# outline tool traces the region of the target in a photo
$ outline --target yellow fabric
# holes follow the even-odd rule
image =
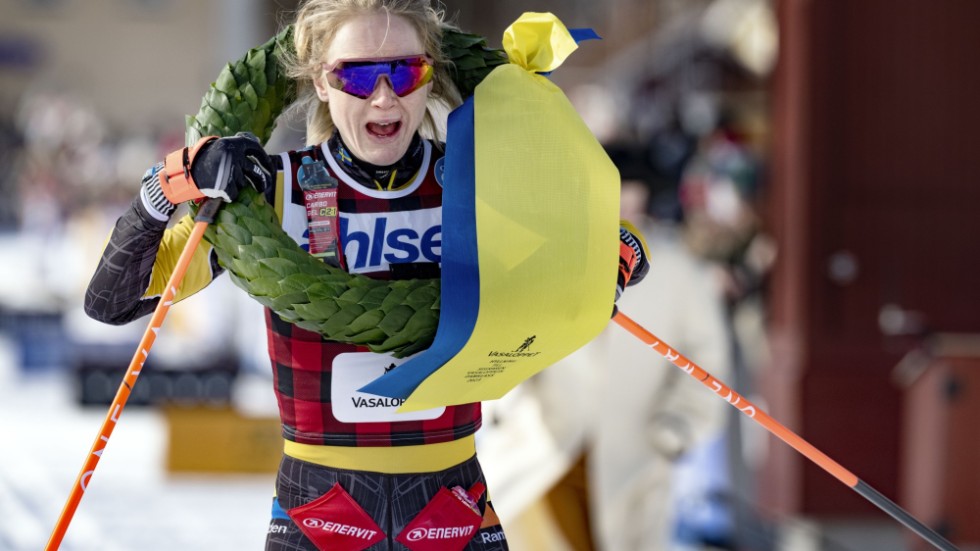
[[[410,446],[384,447],[356,447],[311,445],[285,440],[284,449],[285,454],[296,459],[335,468],[396,474],[434,472],[444,470],[464,462],[475,455],[475,439],[473,435],[449,442]]]
[[[574,48],[574,41],[565,28],[552,14],[525,14],[505,33],[505,46],[513,63],[498,67],[476,88],[474,102],[477,246],[480,276],[480,309],[473,333],[461,351],[419,385],[400,410],[409,411],[498,398],[524,380],[592,340],[607,324],[613,308],[618,260],[619,175],[615,167],[560,89],[537,72],[554,70]]]
[[[577,44],[564,25],[553,14],[526,12],[505,31],[502,42],[503,47],[511,63],[532,72],[543,73],[550,72],[559,67],[564,60],[577,48]]]
[[[187,215],[182,218],[173,227],[166,230],[155,259],[148,288],[144,294],[145,298],[163,295],[166,285],[187,242],[195,224],[191,216]],[[203,239],[195,250],[194,254],[175,297],[175,302],[182,300],[206,287],[214,279],[209,258],[213,247]]]
[[[279,190],[275,195],[274,202],[274,209],[278,219],[280,221],[284,220],[285,198],[286,194],[291,192],[291,190],[285,190],[284,185],[284,174],[285,170],[291,170],[291,167],[287,164],[283,170],[277,172],[277,177],[276,189]]]

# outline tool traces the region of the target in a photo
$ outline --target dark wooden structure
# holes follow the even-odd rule
[[[766,372],[764,386],[771,413],[881,492],[908,507],[902,472],[915,472],[917,456],[906,452],[916,408],[928,401],[909,399],[912,390],[896,383],[891,374],[901,358],[932,332],[980,333],[980,61],[980,2],[953,0],[786,0],[778,2],[781,53],[773,85],[773,171],[768,215],[780,249],[771,296],[774,363]],[[884,514],[787,447],[774,443],[763,478],[765,501],[782,513],[832,518]],[[976,463],[973,470],[956,471],[966,479],[941,482],[954,485],[978,484]],[[976,457],[979,442],[974,436],[951,453]],[[973,520],[980,518],[980,502],[951,505],[970,508]],[[949,533],[955,543],[963,533]],[[968,400],[980,400],[974,389]]]

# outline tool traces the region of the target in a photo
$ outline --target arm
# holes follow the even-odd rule
[[[155,165],[144,175],[140,194],[117,222],[86,292],[85,310],[88,315],[104,323],[123,324],[152,312],[159,301],[167,281],[189,237],[194,224],[190,216],[186,216],[171,228],[166,227],[179,202],[210,197],[219,197],[228,202],[233,201],[243,185],[251,185],[260,191],[271,188],[274,181],[275,167],[253,136],[241,135],[230,138],[204,138],[192,148],[184,148],[168,155],[166,162]],[[204,244],[196,250],[182,284],[175,297],[178,301],[202,289],[221,272],[210,244]]]
[[[156,307],[168,278],[188,238],[193,222],[188,215],[170,229],[166,227],[175,207],[167,203],[162,212],[149,199],[160,187],[154,171],[159,170],[159,165],[150,169],[144,177],[140,195],[134,199],[129,208],[117,221],[86,291],[84,306],[86,313],[96,320],[116,325],[127,323],[152,312]],[[181,300],[205,287],[220,271],[210,245],[203,242],[196,252],[176,298]]]

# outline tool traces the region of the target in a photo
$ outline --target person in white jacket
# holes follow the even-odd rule
[[[589,349],[595,372],[595,404],[584,449],[593,533],[598,548],[610,551],[652,551],[668,549],[674,524],[673,503],[675,462],[689,450],[724,431],[728,404],[617,325],[609,327]],[[642,192],[649,189],[649,176],[644,166],[627,155],[614,155],[623,177],[624,218],[633,218],[647,237],[652,259],[648,278],[619,303],[619,309],[724,382],[731,373],[730,343],[724,315],[722,292],[709,267],[685,248],[675,226],[652,217],[646,207]]]
[[[728,404],[685,373],[676,368],[620,327],[611,327],[591,346],[596,369],[600,370],[593,418],[585,451],[593,530],[600,550],[649,551],[667,549],[674,523],[672,504],[674,466],[677,458],[724,430]],[[707,267],[689,254],[669,231],[650,221],[643,226],[655,258],[646,284],[635,288],[633,294],[620,304],[621,310],[721,380],[726,380],[730,372],[730,348],[722,308],[720,290]]]

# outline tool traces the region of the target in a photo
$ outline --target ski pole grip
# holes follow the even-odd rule
[[[195,222],[204,222],[210,225],[210,224],[214,223],[217,213],[221,206],[222,200],[221,198],[209,198],[201,205],[195,217],[194,218]]]

